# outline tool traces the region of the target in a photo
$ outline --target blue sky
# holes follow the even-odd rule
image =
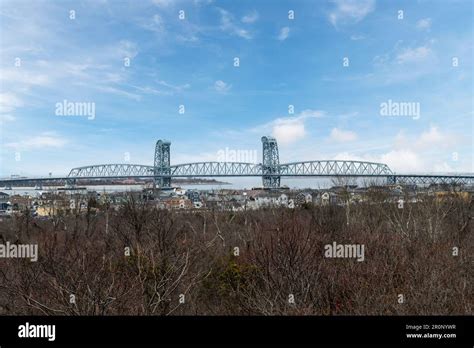
[[[323,159],[352,159],[385,162],[396,172],[473,172],[473,1],[390,1],[386,0],[280,1],[155,0],[151,1],[8,1],[0,0],[0,94],[1,160],[0,175],[66,175],[71,167],[102,163],[152,163],[155,141],[166,138],[172,142],[172,163],[218,160],[218,152],[224,149],[261,152],[261,135],[274,135],[279,142],[281,162]],[[95,117],[56,115],[56,104],[64,101],[95,103]],[[418,103],[420,116],[381,116],[381,104],[390,100],[397,103]],[[239,58],[240,66],[234,66],[234,58]],[[295,113],[289,114],[289,105],[293,105]],[[184,104],[185,112],[179,113],[179,106]],[[289,11],[294,11],[294,19],[288,18]],[[184,20],[178,17],[184,11]]]

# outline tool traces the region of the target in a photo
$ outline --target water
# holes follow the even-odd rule
[[[238,190],[243,189],[250,189],[253,187],[261,187],[262,185],[261,179],[257,178],[235,178],[230,184],[205,184],[201,185],[197,184],[190,184],[180,185],[181,188],[189,190],[209,190],[232,189]],[[99,193],[136,192],[142,191],[147,186],[140,184],[134,185],[79,185],[78,187],[85,187],[85,190],[67,191],[65,192],[70,192],[85,193],[89,191],[94,191]],[[282,178],[281,184],[293,188],[302,189],[311,187],[312,188],[327,188],[333,185],[329,179],[313,178],[291,179]],[[59,188],[64,189],[64,186],[55,186],[48,187],[44,186],[42,190],[37,190],[33,187],[13,187],[12,190],[6,190],[0,187],[0,191],[12,195],[19,195],[24,196],[37,197],[44,192],[57,192]]]
[[[71,192],[84,193],[90,191],[95,191],[99,193],[105,192],[108,193],[118,192],[137,191],[141,191],[144,186],[142,185],[84,185],[77,186],[81,188],[85,187],[85,190],[80,190],[70,191],[64,190],[67,192]],[[40,195],[44,192],[58,192],[58,189],[64,189],[64,186],[54,186],[48,187],[44,186],[42,190],[38,190],[33,187],[14,187],[10,190],[0,189],[0,191],[6,193],[11,196],[16,195],[36,197]]]

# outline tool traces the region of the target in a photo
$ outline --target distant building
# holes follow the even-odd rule
[[[336,193],[328,191],[327,191],[320,194],[317,199],[317,203],[323,205],[328,205],[337,204],[338,200],[338,196]]]
[[[9,199],[10,195],[4,192],[0,192],[0,202],[3,201],[7,201]]]
[[[186,193],[186,195],[190,201],[191,200],[194,204],[194,202],[200,202],[201,200],[199,191],[195,190],[188,190]]]
[[[287,205],[288,203],[288,196],[285,194],[281,194],[279,198],[278,199],[279,203],[283,205]]]
[[[184,196],[186,193],[186,189],[179,188],[175,188],[174,191],[176,195],[180,196]]]
[[[6,202],[0,202],[0,213],[5,213],[10,206],[10,204]]]
[[[297,194],[295,198],[295,201],[297,205],[301,205],[306,204],[313,203],[313,198],[311,194],[307,192],[301,192]]]
[[[193,203],[188,199],[184,197],[173,197],[162,200],[163,203],[166,208],[175,209],[189,209],[193,207]]]

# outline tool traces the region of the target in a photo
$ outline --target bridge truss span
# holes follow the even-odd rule
[[[391,181],[394,183],[408,185],[474,185],[474,175],[419,175],[413,174],[415,175],[394,175]]]
[[[211,176],[262,176],[262,171],[261,164],[238,162],[198,162],[194,163],[189,163],[170,166],[171,170],[171,177],[181,177],[200,176],[204,177]]]
[[[332,160],[319,160],[317,161],[310,161],[286,163],[279,166],[279,174],[283,176],[381,176],[390,175],[394,174],[386,164],[380,163],[356,161]]]
[[[96,165],[74,168],[69,172],[68,177],[71,178],[90,178],[131,177],[146,177],[154,175],[155,167],[153,166],[142,165],[136,164],[99,164],[101,165]]]
[[[297,162],[275,165],[275,169],[270,171],[262,164],[239,162],[200,162],[171,165],[164,170],[160,167],[134,164],[102,164],[75,168],[70,171],[68,177],[73,178],[130,177],[202,177],[235,176],[326,176],[389,176],[394,175],[387,165],[380,163],[353,161],[338,161],[329,160],[325,161],[315,161]]]

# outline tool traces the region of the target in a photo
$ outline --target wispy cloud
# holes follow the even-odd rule
[[[163,80],[157,80],[156,82],[160,85],[170,89],[177,92],[180,92],[191,87],[192,86],[188,83],[181,85],[175,85],[170,83]]]
[[[401,130],[397,135],[395,141],[395,147],[398,149],[407,149],[426,150],[430,150],[434,148],[448,148],[452,147],[457,144],[460,140],[456,135],[441,131],[437,126],[431,125],[429,129],[423,131],[415,137],[408,137]]]
[[[290,31],[290,28],[288,27],[283,27],[282,29],[281,27],[279,34],[277,38],[278,40],[283,41],[287,39],[289,35]]]
[[[41,100],[50,99],[61,99],[64,95],[73,94],[80,99],[82,95],[90,94],[89,90],[95,90],[116,95],[124,96],[139,101],[140,96],[124,89],[123,84],[128,78],[130,71],[123,66],[118,68],[115,62],[123,64],[125,58],[134,59],[139,53],[138,45],[130,40],[119,40],[119,41],[105,45],[99,50],[93,50],[86,52],[79,52],[74,48],[70,48],[66,42],[55,43],[55,52],[62,52],[44,59],[25,59],[20,66],[0,68],[0,81],[2,86],[8,86],[9,93],[2,97],[1,105],[11,111],[12,107],[17,108],[24,106],[23,100],[28,100],[32,105],[37,102],[34,96],[44,89],[48,88],[48,94]],[[38,44],[52,45],[51,41],[43,44],[40,40]],[[55,30],[50,26],[48,30]],[[47,27],[41,30],[46,31]]]
[[[7,122],[11,122],[15,121],[16,118],[13,115],[9,114],[0,114],[0,124],[6,123]]]
[[[337,128],[333,128],[330,135],[330,139],[337,142],[348,142],[353,141],[357,139],[357,135],[356,133],[352,131],[348,131]]]
[[[39,149],[48,147],[59,148],[63,147],[68,142],[67,139],[57,135],[53,132],[44,132],[43,134],[26,137],[16,142],[5,143],[6,147],[14,149],[18,151],[21,150],[23,151],[28,150]]]
[[[145,18],[141,18],[137,20],[138,25],[144,29],[155,33],[156,34],[165,34],[166,32],[164,22],[162,18],[159,14],[154,14],[153,16]]]
[[[124,57],[130,58],[134,58],[136,57],[138,53],[138,49],[137,44],[128,40],[121,40],[118,45],[117,49],[118,53],[122,55]]]
[[[234,35],[247,39],[252,39],[252,35],[248,30],[244,29],[236,24],[233,15],[229,12],[223,9],[219,9],[219,11],[221,16],[220,23],[220,29],[233,35]]]
[[[258,12],[255,10],[253,10],[253,11],[244,16],[241,20],[243,23],[247,23],[247,24],[256,22],[258,20],[259,16]]]
[[[209,5],[209,4],[213,3],[214,0],[194,0],[194,4],[197,6],[205,5]]]
[[[429,31],[430,30],[432,21],[431,18],[423,18],[425,19],[420,19],[416,24],[416,28],[420,30],[425,30]]]
[[[375,0],[334,0],[334,9],[330,12],[328,16],[329,20],[336,28],[342,24],[353,24],[359,22],[375,9]]]
[[[439,64],[436,52],[432,49],[433,41],[430,41],[422,45],[411,47],[404,46],[402,41],[398,41],[395,45],[392,50],[382,55],[378,55],[373,58],[374,72],[368,76],[364,77],[364,81],[382,83],[386,85],[394,83],[413,81],[423,76],[430,75],[439,68]],[[411,69],[407,70],[408,65]]]
[[[232,85],[230,85],[221,80],[217,80],[214,84],[214,88],[218,93],[222,93],[222,94],[226,93],[231,89]]]
[[[120,88],[112,87],[114,86],[102,85],[95,85],[90,87],[93,88],[99,91],[107,93],[113,94],[131,99],[136,101],[140,101],[142,98],[142,96],[138,94],[130,92]]]
[[[405,49],[397,55],[396,60],[399,64],[401,64],[413,62],[419,62],[423,60],[428,57],[432,53],[431,49],[427,46],[418,46],[420,47],[411,48],[407,48]]]
[[[158,90],[154,88],[147,86],[142,87],[140,86],[132,85],[130,86],[141,92],[146,94],[161,95],[171,95],[172,93],[168,91],[164,91]],[[139,96],[135,95],[132,97],[136,100],[140,100]]]
[[[13,111],[17,108],[23,106],[23,101],[14,94],[12,93],[0,93],[0,113],[8,113]]]
[[[302,139],[306,136],[305,122],[309,119],[323,117],[325,113],[319,110],[306,109],[294,116],[282,117],[276,119],[263,125],[253,128],[253,131],[263,134],[271,133],[277,140],[283,144],[288,144],[293,143]]]
[[[28,69],[26,66],[21,68],[4,68],[0,69],[0,83],[3,85],[8,85],[11,89],[15,89],[15,85],[20,85],[24,88],[28,89],[35,86],[44,86],[51,85],[52,80],[51,75],[41,72],[36,71],[33,69]],[[37,64],[33,63],[33,67]],[[41,61],[37,63],[40,65]]]
[[[177,1],[171,0],[152,0],[153,4],[159,7],[167,7]]]
[[[337,153],[333,159],[339,159],[369,161],[385,163],[394,171],[405,173],[412,173],[447,172],[452,171],[451,166],[446,162],[445,158],[439,157],[439,149],[441,148],[454,150],[461,140],[455,134],[440,131],[437,127],[432,125],[428,130],[423,130],[419,133],[408,136],[401,130],[395,136],[389,150],[377,155],[368,153],[360,155],[348,152]],[[437,149],[434,154],[432,152],[433,148]]]
[[[351,40],[356,41],[362,40],[366,38],[365,37],[364,35],[351,35],[350,38]]]

